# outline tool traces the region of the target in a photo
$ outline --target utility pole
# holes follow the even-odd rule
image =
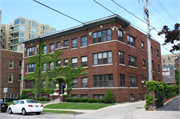
[[[144,8],[144,12],[146,13],[147,17],[147,24],[148,22],[147,31],[148,31],[147,38],[147,45],[148,59],[148,81],[151,81],[152,79],[152,72],[151,57],[151,49],[150,34],[150,28],[149,15],[149,11],[148,0],[146,0],[146,8]]]

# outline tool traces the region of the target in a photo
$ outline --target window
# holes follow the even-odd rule
[[[85,36],[86,37],[81,37],[81,46],[87,46],[87,37]]]
[[[36,22],[32,21],[32,26],[35,27],[36,27]]]
[[[171,57],[169,55],[168,60],[171,60]]]
[[[152,71],[154,71],[154,67],[153,60],[152,61]]]
[[[43,71],[46,71],[47,69],[47,63],[43,63]]]
[[[24,37],[24,32],[21,32],[20,30],[20,37]]]
[[[73,80],[73,86],[71,87],[76,88],[77,88],[77,78],[76,78],[74,79]]]
[[[20,19],[21,18],[17,19],[14,21],[14,25],[16,25],[20,23]]]
[[[43,54],[47,54],[47,46],[44,46],[43,49]]]
[[[61,48],[61,42],[57,42],[57,48]]]
[[[35,34],[29,34],[29,40],[31,38],[35,38]]]
[[[37,55],[37,47],[30,47],[32,48],[28,48],[27,51],[27,56]]]
[[[21,18],[21,24],[25,24],[25,19]]]
[[[145,67],[145,60],[143,60],[143,67]]]
[[[14,33],[13,34],[13,38],[19,37],[19,31]]]
[[[111,74],[107,75],[95,75],[94,78],[94,87],[102,87],[113,86],[113,75]]]
[[[12,92],[11,97],[12,98],[14,98],[14,94]]]
[[[19,66],[21,69],[22,65],[22,61],[19,61]]]
[[[13,68],[13,61],[9,61],[9,68]]]
[[[69,45],[69,41],[67,40],[65,40],[64,43],[64,47],[68,46]]]
[[[50,44],[50,53],[53,53],[54,51],[54,44]]]
[[[105,95],[100,94],[102,95],[98,95],[96,94],[92,96],[96,99],[103,99],[103,96]]]
[[[135,47],[136,46],[135,39],[135,38],[129,35],[127,35],[128,44]]]
[[[71,98],[77,98],[77,94],[73,94],[72,93]]]
[[[19,25],[15,26],[14,27],[14,31],[18,31],[19,29]]]
[[[124,64],[124,53],[123,52],[119,52],[119,63]]]
[[[17,51],[17,45],[16,45],[14,46],[13,47],[13,51]]]
[[[153,55],[153,47],[151,47],[151,55]]]
[[[123,42],[123,31],[119,30],[118,31],[118,40]]]
[[[56,32],[56,29],[52,29],[52,33]]]
[[[13,44],[17,44],[19,40],[18,38],[13,40]]]
[[[32,89],[34,87],[35,81],[33,80],[29,80],[31,81],[25,81],[26,83],[25,84],[25,88],[28,89]]]
[[[64,62],[64,66],[68,66],[68,59],[65,59]]]
[[[141,100],[141,93],[139,93],[138,96],[139,100]]]
[[[142,49],[144,49],[144,42],[141,42]]]
[[[131,75],[129,78],[129,86],[132,87],[137,87],[137,77],[133,77]]]
[[[41,96],[42,98],[46,98],[46,94],[42,94]]]
[[[77,39],[72,39],[72,48],[76,48],[77,46]]]
[[[73,58],[72,61],[72,68],[76,68],[77,66],[77,58]]]
[[[45,90],[46,86],[46,80],[43,80],[42,83],[42,88],[44,88]]]
[[[87,57],[82,57],[81,59],[82,63],[82,67],[88,66],[87,65]]]
[[[146,86],[146,78],[143,79],[144,83],[144,86]]]
[[[88,78],[86,77],[82,78],[81,79],[82,83],[81,87],[88,87]]]
[[[160,72],[160,65],[158,63],[158,72]]]
[[[27,68],[26,71],[29,72],[34,72],[36,69],[36,64],[27,64],[26,67]]]
[[[18,98],[18,94],[16,92],[15,97],[16,98]]]
[[[45,30],[48,31],[49,31],[49,26],[45,26]]]
[[[28,95],[28,98],[34,98],[34,95]]]
[[[21,31],[25,31],[25,26],[24,25],[20,25],[20,29]]]
[[[11,94],[9,92],[8,97],[9,98],[11,98]]]
[[[159,57],[159,50],[156,51],[157,57]]]
[[[13,82],[13,76],[14,75],[10,74],[9,73],[8,82]]]
[[[54,62],[51,62],[50,65],[50,70],[54,70]]]
[[[36,28],[31,27],[30,29],[29,27],[29,32],[32,33],[36,33]]]
[[[87,98],[87,94],[83,94],[82,93],[81,98]]]
[[[129,55],[128,57],[129,65],[132,66],[136,67],[136,57],[132,56]]]
[[[121,87],[125,87],[125,74],[120,74],[120,85]]]
[[[19,74],[19,76],[18,80],[21,81],[21,76],[23,75]]]
[[[50,82],[49,88],[53,88],[53,83],[52,79],[48,81]]]
[[[57,67],[61,66],[61,61],[59,59],[57,62]]]
[[[107,29],[109,30],[98,31],[100,32],[94,32],[93,35],[93,43],[101,42],[106,41],[112,40],[111,39],[111,29]]]
[[[97,53],[93,55],[94,57],[94,65],[99,64],[105,64],[112,63],[112,52],[111,51],[109,52]]]

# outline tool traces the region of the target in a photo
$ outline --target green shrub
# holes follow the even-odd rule
[[[176,92],[172,92],[170,96],[171,97],[173,97],[177,95]]]
[[[89,104],[90,103],[94,103],[97,102],[97,99],[88,99]]]
[[[44,102],[45,101],[50,101],[50,99],[49,98],[45,98]]]
[[[113,103],[114,102],[114,98],[112,93],[110,89],[109,88],[103,98],[103,102],[108,103]]]
[[[66,94],[62,95],[65,97],[63,98],[68,98],[68,95]]]
[[[80,98],[80,102],[87,102],[88,100],[88,98]]]
[[[103,101],[103,99],[97,99],[98,104],[99,103],[102,103]]]
[[[72,98],[66,98],[64,99],[68,102],[72,102]]]
[[[72,102],[79,102],[80,100],[80,98],[72,98]]]
[[[22,90],[22,92],[20,96],[20,99],[24,99],[28,98],[28,95],[26,95],[26,91],[24,90]]]

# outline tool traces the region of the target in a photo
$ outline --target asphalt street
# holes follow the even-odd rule
[[[177,98],[176,98],[172,100],[162,107],[156,110],[157,111],[180,111],[180,104],[179,106],[180,102],[180,97],[179,97]]]

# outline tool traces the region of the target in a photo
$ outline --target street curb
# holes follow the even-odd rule
[[[178,97],[173,98],[165,103],[164,105],[165,105],[172,100],[177,98],[180,97],[180,96],[176,96]]]

